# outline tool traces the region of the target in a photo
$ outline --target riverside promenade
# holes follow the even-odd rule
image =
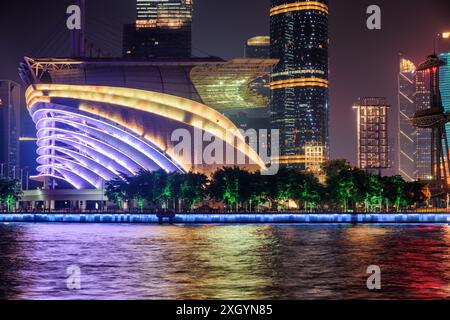
[[[360,213],[356,214],[342,213],[219,213],[176,213],[172,222],[175,224],[231,224],[235,223],[242,224],[261,224],[328,223],[340,223],[344,224],[349,223],[373,224],[386,223],[450,223],[450,213],[380,213],[366,214]],[[66,213],[0,213],[0,223],[128,223],[157,224],[161,222],[157,213],[76,213],[64,212]]]

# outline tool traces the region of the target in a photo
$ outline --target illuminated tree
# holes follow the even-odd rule
[[[18,180],[11,180],[1,179],[0,182],[0,203],[2,203],[6,205],[7,212],[8,211],[13,211],[15,208],[15,204],[20,198],[22,194],[22,192],[20,188],[20,184]]]
[[[206,175],[199,173],[194,173],[190,172],[181,176],[182,178],[180,187],[182,201],[183,200],[188,206],[190,210],[194,204],[199,202],[205,199],[206,195],[206,186],[208,182]]]
[[[299,208],[303,203],[303,207],[306,212],[309,207],[312,211],[312,208],[316,206],[321,202],[321,198],[323,193],[323,188],[320,184],[318,180],[313,174],[300,172],[293,172],[292,193],[292,199],[296,200],[299,204]]]
[[[323,163],[322,169],[326,176],[325,189],[326,196],[327,201],[331,207],[335,207],[343,205],[346,212],[348,206],[349,196],[353,197],[353,192],[349,192],[356,188],[355,182],[350,178],[350,172],[354,169],[347,160],[331,160]],[[341,181],[341,175],[345,175],[347,180]]]
[[[344,211],[348,212],[350,200],[354,206],[358,191],[359,191],[357,185],[355,178],[354,171],[352,170],[342,170],[335,178],[334,183],[329,185],[331,188],[331,194],[336,201],[340,204],[344,206]]]
[[[212,198],[223,202],[231,207],[234,207],[237,212],[239,205],[250,200],[252,195],[250,185],[252,182],[250,173],[237,167],[225,167],[218,170],[213,174],[208,190],[211,197]]]
[[[359,202],[364,203],[364,207],[366,212],[381,211],[383,196],[383,187],[381,182],[380,177],[358,169],[355,169],[352,171],[356,180],[358,190],[356,200]]]
[[[123,202],[127,200],[126,196],[126,192],[127,186],[126,177],[120,177],[122,178],[117,178],[117,179],[106,182],[105,187],[105,196],[119,207],[119,209],[123,209]]]
[[[382,177],[383,192],[383,196],[385,200],[386,204],[386,208],[388,211],[392,202],[397,210],[400,210],[400,208],[408,204],[408,194],[406,189],[407,185],[403,178],[400,176],[393,176],[391,177]]]

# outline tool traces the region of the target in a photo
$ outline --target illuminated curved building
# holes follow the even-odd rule
[[[232,122],[217,110],[246,107],[256,93],[241,89],[250,85],[251,80],[268,73],[273,64],[273,60],[238,60],[227,62],[217,59],[161,60],[144,62],[120,60],[103,60],[37,59],[25,58],[20,69],[20,75],[28,87],[26,94],[27,107],[37,127],[38,180],[43,182],[51,189],[61,180],[77,189],[101,189],[104,182],[124,174],[133,175],[142,170],[164,170],[168,172],[184,172],[193,171],[209,174],[219,167],[237,164],[251,170],[265,170],[265,164],[255,151],[246,142],[244,137]],[[233,159],[223,158],[223,163],[211,163],[201,157],[212,142],[221,143],[224,153],[233,150]],[[221,81],[226,87],[221,96],[214,87]],[[180,141],[187,147],[181,153],[178,147]],[[184,134],[188,134],[191,139],[186,143]],[[243,163],[236,159],[244,159]]]
[[[245,56],[248,58],[269,58],[270,56],[270,37],[266,36],[257,36],[251,38],[247,40],[245,48]]]
[[[305,169],[305,163],[304,159],[306,145],[319,145],[328,151],[328,120],[329,116],[328,79],[328,19],[329,9],[327,0],[310,1],[306,0],[271,0],[270,23],[271,58],[280,60],[273,69],[270,87],[272,94],[271,100],[272,126],[280,131],[280,161],[288,166]]]

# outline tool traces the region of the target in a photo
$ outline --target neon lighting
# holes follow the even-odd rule
[[[97,149],[102,150],[102,146],[110,148],[115,150],[123,156],[131,160],[132,162],[137,164],[137,168],[134,170],[130,169],[128,164],[127,164],[117,157],[116,161],[121,161],[119,163],[126,167],[131,172],[135,173],[141,169],[145,169],[145,166],[127,156],[122,152],[116,148],[101,141],[95,138],[90,137],[83,135],[80,133],[75,133],[67,130],[55,128],[43,128],[38,130],[38,146],[40,146],[39,142],[43,139],[51,138],[54,136],[44,137],[40,137],[42,131],[66,132],[71,134],[77,138],[78,138],[80,142],[90,141],[93,145],[92,141],[97,142],[103,146],[94,145]],[[50,140],[52,139],[47,139]]]
[[[270,83],[270,89],[273,90],[279,89],[283,88],[296,87],[315,86],[328,88],[328,81],[324,79],[316,78],[296,78],[298,79],[294,79],[275,81]]]
[[[118,174],[121,172],[133,175],[133,171],[131,171],[124,166],[119,163],[118,159],[114,159],[118,156],[114,156],[105,150],[101,150],[100,152],[89,146],[67,138],[53,136],[49,136],[41,139],[40,141],[49,140],[57,140],[60,142],[64,143],[69,146],[76,147],[80,154],[87,154],[97,161],[99,164],[108,162],[115,167],[111,167],[111,171],[115,172]],[[49,145],[41,146],[38,145],[37,154],[41,156],[41,149],[49,147],[47,146]],[[94,154],[95,156],[91,155]]]
[[[37,151],[38,155],[47,155],[46,153],[42,153],[42,151],[46,150],[51,152],[53,150],[63,153],[69,156],[71,156],[88,167],[88,163],[91,165],[101,169],[105,169],[109,172],[110,178],[113,178],[119,175],[119,171],[118,173],[114,168],[106,167],[108,166],[103,166],[99,160],[97,159],[87,157],[87,156],[75,151],[66,149],[61,147],[51,146],[45,146],[44,147],[40,147]],[[82,162],[86,160],[86,163]]]
[[[119,136],[112,133],[111,134],[121,141],[129,141],[126,137],[132,137],[130,138],[144,144],[154,151],[150,152],[146,152],[139,146],[132,142],[127,143],[136,149],[142,152],[160,167],[164,169],[166,172],[170,172],[172,168],[169,168],[161,163],[152,153],[155,152],[166,160],[172,165],[176,167],[179,171],[183,171],[183,169],[169,158],[154,147],[150,145],[146,142],[133,136],[129,133],[117,127],[100,120],[94,119],[84,115],[63,110],[45,109],[40,109],[33,114],[33,119],[36,123],[37,127],[40,127],[40,121],[56,121],[69,123],[73,123],[77,125],[83,125],[83,124],[73,121],[65,119],[55,118],[55,114],[52,118],[43,118],[36,121],[37,116],[43,113],[52,112],[53,114],[58,113],[71,116],[73,118],[81,118],[92,123],[96,124],[100,124],[105,127],[114,132],[118,131],[119,133],[124,134]],[[96,128],[85,125],[87,127],[91,130],[98,130],[102,135],[106,133],[105,132]],[[144,168],[146,166],[141,166]]]
[[[77,167],[78,168],[92,173],[95,177],[102,178],[105,180],[110,180],[110,178],[103,176],[99,173],[94,171],[94,170],[89,168],[83,164],[82,163],[78,163],[72,160],[67,159],[59,156],[51,155],[38,156],[37,161],[39,164],[46,165],[46,163],[43,163],[42,160],[58,160],[61,165],[65,165],[78,175],[90,183],[97,187],[102,185],[98,183],[94,183],[93,180],[86,175],[81,173],[80,171],[75,169],[71,166]],[[56,163],[52,163],[52,165],[56,165]]]
[[[45,102],[38,98],[30,99],[29,96],[35,90],[46,92],[48,97],[63,98],[113,104],[121,106],[151,113],[173,120],[185,123],[209,133],[215,136],[222,137],[228,144],[233,145],[255,163],[259,165],[262,170],[266,168],[264,163],[257,153],[247,145],[244,138],[235,125],[227,118],[218,112],[200,103],[183,98],[160,93],[133,89],[111,87],[89,86],[62,85],[52,84],[38,84],[33,87],[29,87],[26,95],[28,108],[31,109],[37,102]],[[94,106],[80,106],[79,110],[100,116],[104,116],[99,108]],[[124,123],[119,123],[132,131],[137,130]],[[110,120],[117,122],[118,119],[111,118]],[[235,145],[235,137],[238,141]],[[176,161],[180,163],[183,161]]]
[[[270,16],[295,11],[301,11],[314,10],[322,12],[328,15],[329,11],[329,10],[328,6],[320,2],[314,1],[304,1],[306,2],[301,2],[286,4],[278,6],[271,8],[270,12]]]
[[[297,223],[322,223],[339,224],[362,223],[450,223],[450,213],[429,213],[425,214],[417,213],[410,213],[406,214],[400,213],[378,214],[346,214],[330,213],[304,214],[286,213],[272,214],[246,213],[244,214],[175,214],[174,223],[191,223],[196,224],[203,223],[265,223],[269,224],[278,223],[284,223],[288,224]],[[16,213],[6,214],[0,214],[0,222],[67,222],[100,223],[159,223],[156,214],[104,213],[72,213],[56,214],[52,213],[48,214],[42,213]]]

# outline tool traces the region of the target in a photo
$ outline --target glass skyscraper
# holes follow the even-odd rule
[[[443,53],[438,56],[448,64],[440,68],[440,90],[442,102],[444,108],[446,112],[450,112],[450,52],[446,53]],[[450,141],[450,124],[446,124],[446,132]]]
[[[412,61],[402,58],[400,61],[400,71],[398,80],[399,88],[399,138],[399,171],[403,178],[409,181],[416,180],[417,170],[415,155],[417,150],[416,145],[417,129],[412,125],[411,121],[416,111],[415,95],[416,91],[416,66]]]
[[[431,169],[431,146],[432,142],[431,139],[432,135],[431,129],[417,128],[416,138],[415,136],[416,148],[415,158],[417,171],[416,176],[416,180],[432,180]],[[415,107],[416,105],[416,111],[429,109],[431,104],[430,98],[429,77],[426,71],[416,71],[415,83],[416,89],[414,97]]]
[[[399,104],[398,108],[399,114],[398,123],[399,129],[398,140],[399,144],[398,151],[399,167],[399,172],[405,180],[411,181],[418,180],[427,180],[431,179],[431,129],[416,128],[412,125],[411,120],[417,111],[430,108],[430,96],[429,83],[426,72],[422,71],[418,71],[416,65],[408,59],[400,58],[400,71],[398,81],[398,91],[399,95],[398,100]]]
[[[20,169],[19,164],[20,159],[19,150],[20,115],[20,108],[21,90],[20,85],[12,81],[2,80],[0,83],[0,178],[18,178],[18,173]]]
[[[328,127],[329,109],[328,86],[328,0],[315,1],[295,0],[271,0],[270,18],[271,58],[279,59],[279,63],[275,66],[271,75],[271,100],[272,128],[280,130],[280,164],[305,169],[305,147],[312,144],[321,146],[328,151]]]
[[[127,57],[150,58],[170,57],[173,58],[186,58],[191,57],[192,47],[192,21],[193,7],[192,0],[137,0],[137,16],[135,24],[129,24],[124,26],[123,50],[123,55]]]

